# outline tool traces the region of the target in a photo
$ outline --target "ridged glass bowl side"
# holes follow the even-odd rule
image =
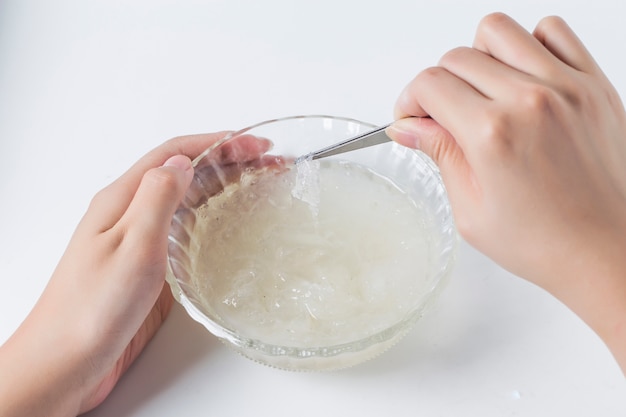
[[[199,205],[215,193],[215,184],[208,185],[207,174],[197,174],[208,166],[214,178],[226,185],[227,180],[211,156],[227,143],[244,134],[252,134],[274,139],[274,127],[282,125],[280,135],[299,138],[298,143],[279,140],[271,154],[296,157],[316,149],[371,129],[373,125],[351,119],[328,116],[298,116],[260,123],[229,135],[202,154],[196,161],[196,175],[187,196],[175,214],[171,227],[169,239],[167,280],[177,301],[183,306],[191,317],[202,324],[212,333],[244,355],[254,360],[268,365],[291,370],[328,370],[351,366],[369,359],[383,352],[403,337],[434,300],[444,286],[453,264],[457,242],[457,236],[445,188],[436,165],[423,153],[392,143],[378,146],[344,155],[349,155],[379,174],[390,179],[412,199],[422,210],[430,239],[430,262],[426,289],[413,310],[395,324],[368,337],[336,345],[307,347],[274,345],[245,335],[230,327],[199,294],[197,284],[193,278],[193,261],[190,249],[196,238],[193,232]],[[325,143],[315,143],[323,135]]]

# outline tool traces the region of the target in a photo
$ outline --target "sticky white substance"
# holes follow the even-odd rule
[[[299,183],[297,170],[289,170],[279,174],[268,172],[243,185],[233,185],[199,209],[194,235],[201,236],[192,248],[194,278],[204,302],[220,316],[226,326],[237,330],[241,335],[275,345],[307,347],[335,345],[360,339],[379,332],[404,317],[430,288],[429,274],[430,244],[420,208],[392,183],[359,165],[326,160],[312,167],[316,182]],[[297,189],[304,184],[318,186],[318,190]]]
[[[295,165],[296,175],[295,182],[291,191],[291,195],[295,198],[307,203],[315,216],[319,213],[320,190],[320,162],[309,157],[309,158],[303,160]]]

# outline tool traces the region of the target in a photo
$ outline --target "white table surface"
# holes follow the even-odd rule
[[[433,65],[448,48],[471,44],[478,19],[494,10],[506,11],[531,30],[542,15],[560,14],[577,30],[620,92],[626,97],[626,3],[614,0],[438,1],[409,0],[359,1],[323,0],[313,1],[160,0],[140,1],[101,0],[93,1],[4,0],[0,2],[0,238],[0,343],[7,339],[34,305],[93,194],[120,174],[144,153],[174,135],[239,128],[264,119],[297,114],[326,113],[381,123],[391,120],[393,103],[403,86],[421,69]],[[576,316],[541,290],[504,271],[463,243],[450,284],[435,307],[400,344],[374,361],[337,373],[289,373],[255,364],[230,351],[176,306],[167,323],[104,404],[88,416],[171,416],[326,415],[525,416],[626,416],[626,381],[604,345]]]

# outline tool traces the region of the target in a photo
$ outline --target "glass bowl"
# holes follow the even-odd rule
[[[437,167],[425,154],[391,142],[314,161],[293,162],[298,157],[377,127],[371,124],[347,118],[314,115],[290,117],[263,122],[230,134],[209,148],[194,161],[195,171],[193,182],[172,222],[169,237],[167,280],[177,301],[182,304],[190,316],[244,356],[267,365],[290,370],[331,370],[352,366],[377,356],[403,337],[440,292],[453,265],[457,237],[447,196]]]

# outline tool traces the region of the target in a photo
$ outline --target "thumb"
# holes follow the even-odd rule
[[[129,232],[137,235],[139,239],[147,241],[151,239],[162,240],[168,233],[172,217],[190,184],[193,176],[193,168],[189,158],[182,155],[177,155],[170,158],[160,167],[150,169],[144,174],[139,186],[128,208],[124,214],[120,222],[125,224],[125,229]]]
[[[446,165],[448,159],[452,157],[456,158],[460,149],[451,134],[434,120],[428,117],[408,117],[397,120],[388,128],[386,133],[395,141],[402,145],[423,151],[439,166]]]
[[[454,137],[444,128],[434,120],[428,117],[409,117],[397,120],[387,129],[386,133],[395,141],[402,145],[423,151],[438,165],[444,175],[448,173],[452,174],[456,171],[466,171],[469,167],[462,150],[457,143]]]
[[[460,147],[453,136],[433,119],[426,117],[409,117],[395,121],[386,131],[389,137],[401,145],[420,150],[430,157],[436,164],[440,170],[456,220],[460,217],[464,219],[470,215],[480,197],[480,193],[474,175],[473,171]]]

